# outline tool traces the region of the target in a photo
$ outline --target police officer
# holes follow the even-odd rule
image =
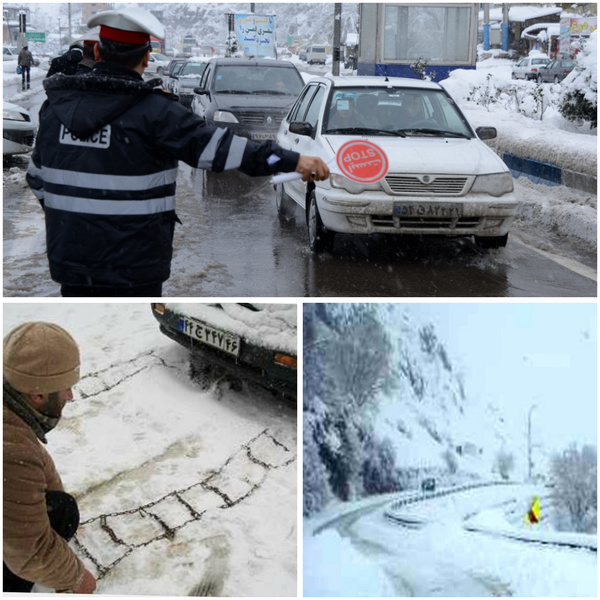
[[[51,277],[61,284],[62,296],[135,296],[158,297],[162,294],[162,283],[169,278],[175,224],[178,220],[175,210],[176,175],[179,159],[192,166],[218,172],[235,169],[252,176],[264,176],[279,172],[299,172],[305,181],[326,180],[330,171],[321,159],[286,151],[270,140],[260,144],[232,134],[228,129],[206,126],[204,120],[182,107],[175,97],[161,89],[156,80],[144,82],[142,75],[149,61],[150,37],[164,39],[164,28],[152,14],[133,5],[123,9],[98,13],[89,20],[88,27],[100,26],[100,41],[96,48],[97,62],[91,73],[70,77],[59,75],[43,81],[48,97],[40,111],[39,132],[27,175],[29,185],[44,207],[48,255]]]
[[[95,64],[95,46],[99,41],[99,27],[95,27],[84,34],[79,39],[83,44],[83,59],[77,64],[77,74],[89,72],[92,70]]]
[[[66,53],[53,59],[50,64],[50,67],[46,76],[49,77],[58,73],[62,73],[66,75],[74,75],[77,71],[78,65],[83,57],[83,45],[81,41],[75,41],[70,44],[69,49]]]

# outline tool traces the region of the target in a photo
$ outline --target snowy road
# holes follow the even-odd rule
[[[596,553],[586,549],[574,549],[523,542],[465,530],[464,519],[487,509],[507,511],[510,506],[517,527],[522,519],[521,508],[525,507],[536,490],[526,486],[507,486],[473,490],[410,505],[404,512],[423,521],[422,527],[403,527],[387,519],[384,513],[393,504],[388,497],[384,502],[358,505],[354,511],[342,510],[317,524],[305,522],[304,553],[304,596],[330,595],[339,596],[349,595],[479,597],[498,596],[596,596]],[[318,565],[334,551],[340,554],[340,565],[337,572],[320,572]],[[355,573],[352,567],[362,561],[361,572]]]
[[[188,377],[188,351],[161,334],[148,304],[94,304],[29,305],[4,304],[4,334],[26,319],[54,321],[70,331],[81,346],[83,378],[75,388],[76,401],[67,406],[58,428],[49,435],[49,448],[66,487],[78,499],[82,521],[73,547],[99,579],[98,594],[157,595],[296,596],[297,417],[295,405],[281,400],[264,390],[225,379],[204,391]]]
[[[177,194],[178,214],[182,223],[176,230],[172,275],[163,288],[164,296],[229,297],[383,296],[579,297],[596,296],[595,249],[581,254],[574,245],[576,238],[558,236],[525,224],[516,228],[506,249],[482,252],[469,240],[400,240],[392,236],[338,236],[333,254],[317,257],[309,251],[302,216],[298,215],[294,224],[282,225],[277,220],[272,187],[265,181],[253,189],[254,183],[247,179],[246,188],[233,190],[232,195],[220,197],[203,196],[202,175],[181,164]],[[4,170],[4,296],[59,296],[59,286],[50,279],[45,252],[43,212],[27,186],[24,177],[26,163]],[[546,194],[545,186],[517,183],[528,196]],[[596,212],[589,207],[573,207],[581,211]],[[562,196],[573,195],[567,188],[562,188]]]

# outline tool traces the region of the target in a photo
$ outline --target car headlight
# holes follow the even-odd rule
[[[352,194],[359,194],[368,190],[382,190],[381,186],[379,182],[368,184],[355,182],[341,174],[331,174],[330,179],[333,188],[343,189]]]
[[[219,122],[237,123],[239,122],[235,115],[227,111],[220,111],[218,110],[214,112],[213,120]]]
[[[514,190],[513,179],[510,172],[504,172],[506,173],[501,173],[477,176],[471,189],[471,192],[478,193],[486,193],[492,196],[497,197],[501,196]]]
[[[3,119],[18,121],[29,121],[29,120],[26,116],[19,112],[5,109],[3,109]]]

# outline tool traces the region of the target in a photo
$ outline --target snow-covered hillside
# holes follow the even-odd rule
[[[390,439],[404,468],[451,471],[456,470],[491,478],[494,457],[506,441],[505,421],[500,408],[469,391],[459,357],[454,356],[439,338],[435,325],[417,316],[407,307],[390,307],[388,314],[389,324],[395,346],[394,362],[399,368],[398,389],[381,400],[379,415],[375,427],[380,434]]]

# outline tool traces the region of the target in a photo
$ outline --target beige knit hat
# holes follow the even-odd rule
[[[7,334],[3,343],[3,367],[4,377],[13,388],[23,393],[46,394],[68,389],[79,381],[80,354],[77,344],[71,335],[58,325],[44,322],[27,322],[17,327]]]

